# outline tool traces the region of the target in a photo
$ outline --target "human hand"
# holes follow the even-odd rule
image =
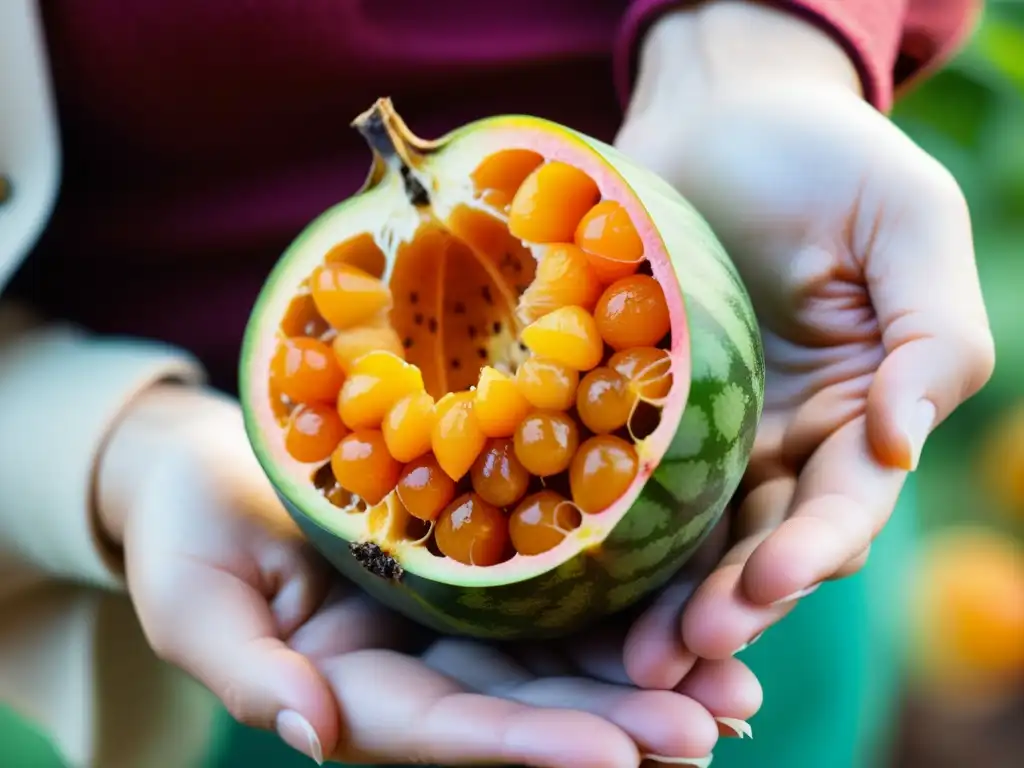
[[[314,758],[359,763],[521,764],[543,766],[636,766],[644,754],[675,760],[708,754],[718,735],[714,715],[744,720],[760,705],[760,688],[750,671],[736,659],[708,663],[675,691],[641,691],[628,684],[614,636],[506,648],[430,635],[399,618],[336,577],[306,543],[284,511],[250,451],[238,407],[226,397],[165,385],[140,396],[114,433],[101,458],[97,489],[102,528],[124,550],[129,590],[145,633],[156,653],[204,683],[242,724],[276,730],[288,744]]]
[[[733,547],[685,608],[680,644],[676,616],[681,604],[670,592],[632,629],[626,662],[636,683],[660,687],[675,685],[697,658],[726,659],[792,609],[796,600],[825,581],[855,572],[865,562],[871,542],[884,525],[930,431],[987,382],[994,365],[993,345],[975,267],[968,208],[952,175],[861,98],[858,74],[840,46],[824,33],[795,16],[756,2],[710,2],[666,16],[648,35],[636,92],[617,146],[668,180],[701,211],[723,242],[750,291],[763,334],[767,372],[764,414],[733,522]]]

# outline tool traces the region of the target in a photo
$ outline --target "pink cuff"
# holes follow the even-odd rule
[[[831,34],[849,54],[861,77],[865,98],[880,111],[886,112],[891,108],[893,97],[893,70],[900,42],[908,0],[769,0],[772,4],[796,14]],[[635,77],[639,45],[649,26],[665,13],[686,5],[680,0],[633,0],[624,17],[615,45],[615,86],[623,105],[627,104]]]

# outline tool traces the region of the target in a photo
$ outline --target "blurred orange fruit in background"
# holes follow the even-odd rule
[[[1024,679],[1024,545],[1010,536],[978,526],[958,526],[929,537],[922,545],[911,595],[913,624],[912,657],[921,682],[965,701],[992,698],[1019,688]]]

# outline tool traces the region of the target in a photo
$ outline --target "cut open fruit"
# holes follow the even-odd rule
[[[258,298],[246,334],[241,367],[241,394],[247,429],[257,456],[292,516],[333,565],[381,600],[417,620],[445,632],[495,638],[540,637],[566,633],[631,604],[661,585],[687,560],[719,518],[747,463],[763,399],[764,372],[760,339],[747,293],[720,245],[699,215],[670,187],[605,144],[539,118],[512,116],[476,121],[433,143],[413,137],[387,100],[381,100],[354,122],[373,150],[373,166],[364,190],[315,219],[284,254]]]

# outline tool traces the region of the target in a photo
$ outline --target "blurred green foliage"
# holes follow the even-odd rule
[[[980,275],[996,341],[998,366],[990,384],[938,429],[927,449],[919,472],[923,518],[926,528],[955,521],[984,520],[1000,526],[1012,526],[1008,518],[996,513],[994,499],[977,477],[978,445],[1014,402],[1024,401],[1024,163],[1024,0],[989,0],[982,23],[964,51],[940,73],[900,98],[893,118],[915,141],[949,167],[963,188],[971,208]]]

